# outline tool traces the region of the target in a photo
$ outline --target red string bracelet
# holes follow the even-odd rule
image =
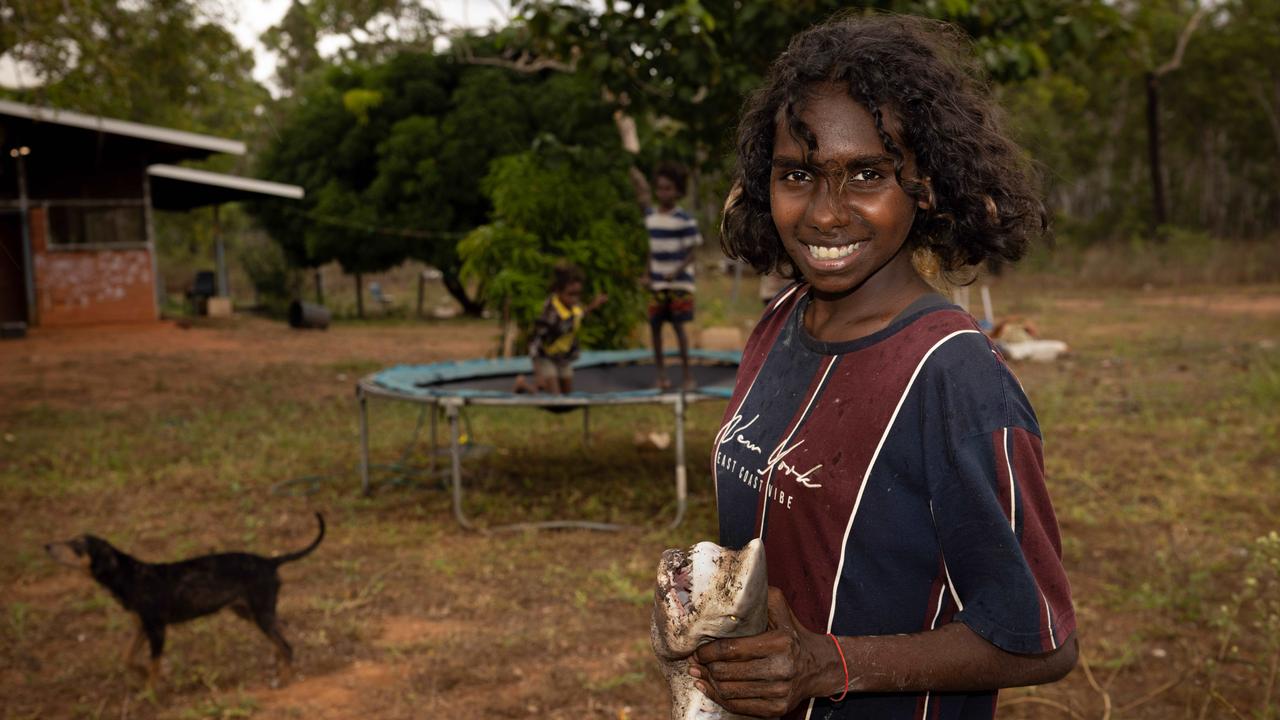
[[[827,634],[835,645],[841,661],[844,674],[844,680],[843,691],[838,697],[832,696],[828,698],[834,702],[840,702],[847,696],[849,683],[849,675],[847,663],[841,646],[837,639],[831,632]]]

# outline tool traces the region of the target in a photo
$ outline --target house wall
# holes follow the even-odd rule
[[[30,227],[34,264],[37,324],[46,327],[81,325],[102,323],[156,321],[158,317],[151,251],[144,246],[115,249],[49,249],[48,216],[43,207],[30,210]],[[140,246],[146,240],[139,237]]]

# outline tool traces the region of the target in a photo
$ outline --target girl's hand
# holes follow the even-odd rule
[[[590,302],[587,308],[588,312],[597,308],[604,304],[608,299],[608,295],[605,293],[600,293]]]
[[[810,632],[798,622],[779,589],[770,586],[768,600],[768,629],[757,636],[716,640],[701,646],[691,659],[690,672],[703,692],[729,712],[758,717],[779,717],[809,697],[839,692],[844,681],[844,673],[832,641],[824,635]]]

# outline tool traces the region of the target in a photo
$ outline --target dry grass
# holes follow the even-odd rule
[[[341,324],[327,333],[294,333],[261,320],[242,318],[227,324],[79,332],[40,332],[0,348],[0,658],[0,718],[664,717],[663,684],[646,642],[652,568],[662,548],[715,536],[714,494],[699,448],[708,448],[722,409],[712,402],[694,408],[689,422],[691,514],[680,530],[610,534],[567,532],[483,536],[459,530],[438,477],[384,472],[372,498],[357,494],[354,378],[388,363],[483,355],[493,346],[493,325],[481,322]],[[1280,287],[1201,287],[1188,291],[1071,291],[1038,277],[1012,276],[993,288],[997,311],[1034,317],[1046,336],[1070,341],[1073,353],[1063,362],[1017,368],[1044,425],[1048,468],[1078,608],[1085,663],[1061,684],[1004,693],[1005,718],[1276,718],[1276,607],[1272,547],[1256,539],[1280,528]],[[150,560],[236,547],[268,553],[298,546],[311,534],[310,509],[325,510],[332,532],[316,554],[286,569],[281,611],[299,658],[300,679],[284,689],[270,688],[270,648],[248,625],[229,615],[193,622],[170,633],[168,681],[158,697],[140,696],[141,679],[117,663],[131,631],[124,613],[89,581],[68,574],[43,556],[40,543],[91,530]],[[489,521],[571,513],[639,523],[670,512],[670,453],[636,446],[635,429],[666,429],[666,410],[610,407],[594,413],[592,443],[583,449],[579,414],[472,411],[472,437],[492,450],[469,464],[470,510]],[[374,459],[389,464],[402,456],[420,418],[415,408],[382,402],[374,407]],[[707,277],[702,292],[734,323],[756,304],[749,280],[731,304],[726,280]],[[421,434],[408,459],[418,469],[429,463]]]

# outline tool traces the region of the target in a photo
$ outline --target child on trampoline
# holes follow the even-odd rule
[[[519,393],[542,392],[553,394],[572,393],[573,363],[580,354],[578,331],[584,317],[607,301],[607,294],[601,293],[584,307],[581,303],[584,281],[583,272],[576,266],[567,262],[555,266],[550,294],[544,304],[542,311],[536,320],[529,344],[529,355],[532,359],[535,383],[531,386],[523,375],[517,376],[513,392]]]
[[[655,171],[652,190],[643,173],[632,165],[631,176],[637,199],[644,212],[644,220],[649,239],[649,255],[647,273],[644,282],[651,292],[648,314],[659,390],[666,391],[671,386],[666,374],[662,330],[663,323],[670,323],[678,342],[682,372],[682,389],[691,390],[696,386],[689,364],[689,350],[685,327],[694,317],[695,263],[694,249],[702,243],[696,219],[677,204],[686,192],[687,169],[674,163],[662,163]]]
[[[841,18],[798,34],[746,106],[738,131],[738,192],[726,209],[724,249],[761,272],[780,271],[800,281],[772,299],[745,348],[735,390],[713,448],[720,544],[735,548],[762,537],[769,567],[769,628],[759,635],[712,641],[699,647],[689,671],[699,687],[733,714],[786,718],[993,718],[999,688],[1050,682],[1066,676],[1077,662],[1076,624],[1055,516],[1044,479],[1040,428],[1022,387],[974,319],[936,292],[927,279],[961,273],[992,259],[1014,262],[1047,226],[1047,216],[1020,150],[1005,133],[970,47],[951,26],[908,16],[874,15]]]

